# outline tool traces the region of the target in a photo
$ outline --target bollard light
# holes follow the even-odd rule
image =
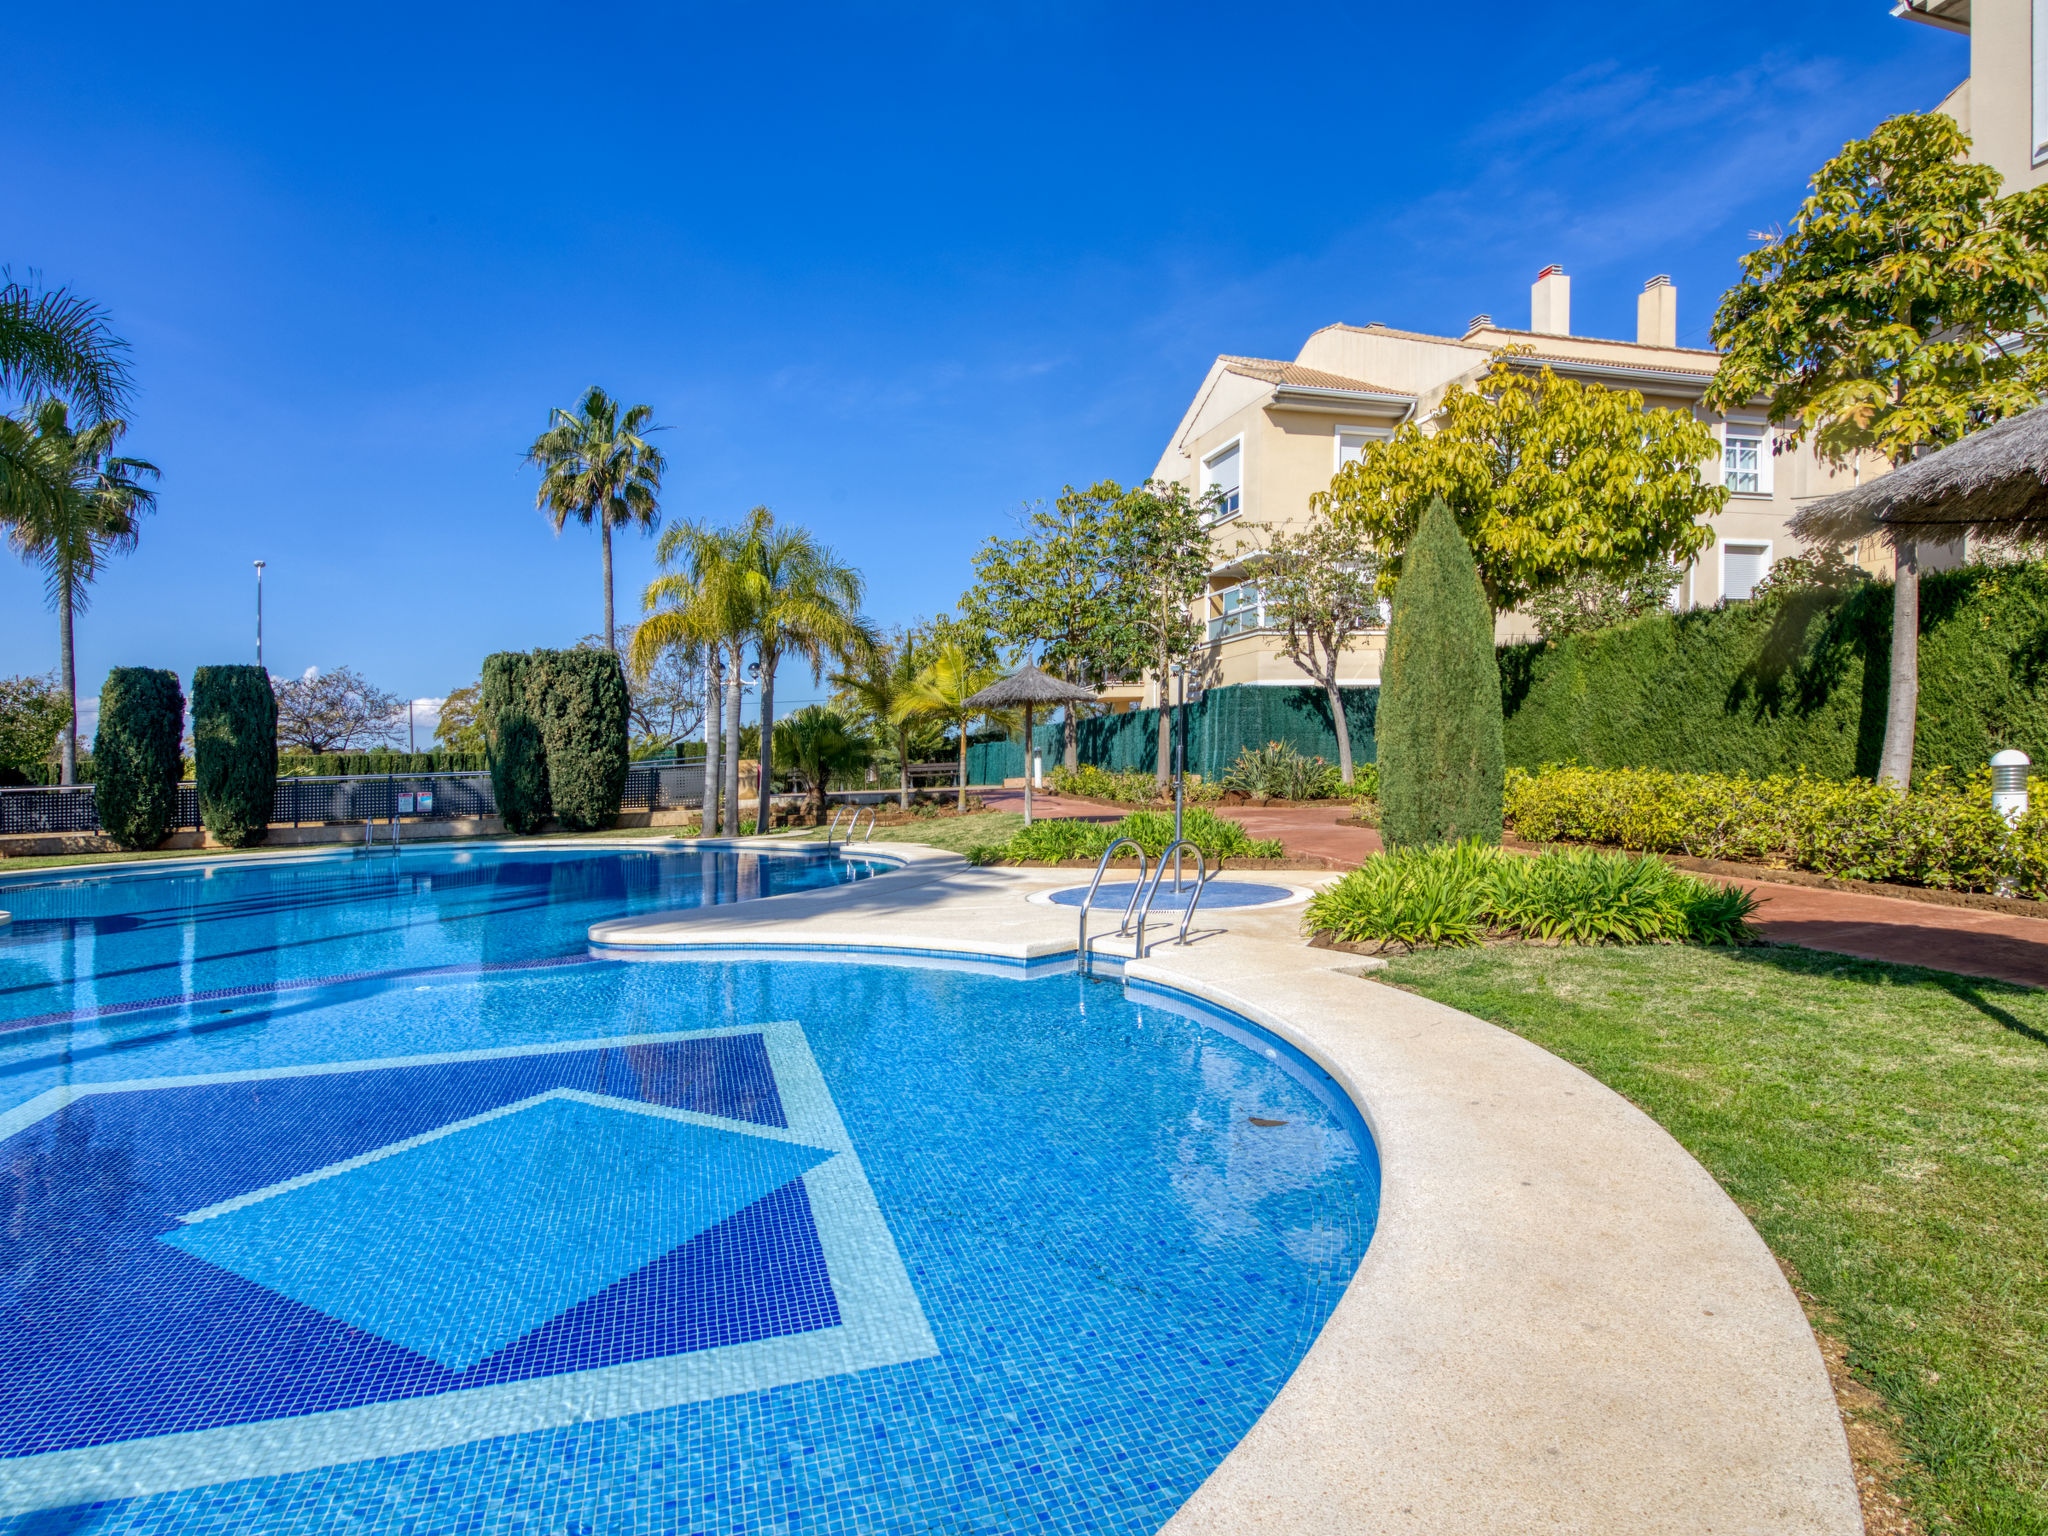
[[[1994,810],[2011,826],[2016,826],[2028,810],[2028,773],[2030,758],[2023,752],[2013,749],[2005,749],[1993,755],[1990,761],[1992,776],[1992,802]]]

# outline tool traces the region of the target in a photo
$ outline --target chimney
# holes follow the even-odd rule
[[[1493,322],[1492,316],[1486,312],[1473,315],[1469,322],[1465,334],[1470,335],[1482,329],[1492,328]]]
[[[1676,291],[1668,275],[1659,274],[1649,279],[1638,299],[1638,343],[1645,345],[1676,347]]]
[[[1559,264],[1551,264],[1542,269],[1531,289],[1531,331],[1543,334],[1570,335],[1570,279]]]

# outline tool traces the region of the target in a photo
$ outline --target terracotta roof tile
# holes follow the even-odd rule
[[[1306,367],[1295,363],[1276,360],[1229,356],[1222,356],[1220,360],[1228,371],[1272,384],[1306,388],[1354,391],[1405,396],[1401,391],[1390,390],[1367,382]]]

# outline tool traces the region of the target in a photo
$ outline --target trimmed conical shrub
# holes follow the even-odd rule
[[[111,670],[100,693],[98,726],[93,748],[95,804],[102,829],[124,850],[158,848],[176,822],[185,700],[175,671],[120,666]]]
[[[538,831],[551,814],[546,758],[540,728],[528,699],[529,656],[510,652],[489,655],[483,663],[478,706],[479,722],[486,736],[488,763],[498,810],[509,830],[524,835]]]
[[[1475,561],[1450,511],[1440,498],[1432,503],[1406,553],[1394,596],[1377,721],[1382,836],[1390,846],[1415,846],[1472,839],[1498,844],[1501,835],[1504,770],[1501,683],[1494,648],[1494,616],[1478,577]]]
[[[266,671],[253,664],[200,667],[194,673],[193,707],[195,772],[203,824],[208,832],[225,845],[238,848],[264,840],[274,804],[277,772],[276,735],[277,703]]]
[[[617,655],[605,650],[542,650],[532,653],[526,675],[528,705],[539,727],[546,761],[548,798],[561,827],[574,832],[612,827],[619,812],[630,760],[628,734],[630,702]]]

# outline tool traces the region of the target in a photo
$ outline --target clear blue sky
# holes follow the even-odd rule
[[[544,525],[520,451],[589,382],[654,407],[667,432],[669,513],[721,521],[760,501],[813,528],[868,573],[874,617],[899,624],[953,603],[979,541],[1065,482],[1143,478],[1215,353],[1291,357],[1310,330],[1336,320],[1458,332],[1475,310],[1523,324],[1534,271],[1557,260],[1573,275],[1575,330],[1631,337],[1635,292],[1653,271],[1679,284],[1681,340],[1697,345],[1751,231],[1788,218],[1813,167],[1888,113],[1931,106],[1968,71],[1966,40],[1890,18],[1885,0],[1808,0],[1780,8],[1468,3],[1457,5],[1215,6],[346,7],[330,21],[282,7],[16,6],[0,62],[0,160],[8,169],[0,259],[103,300],[132,344],[140,388],[128,447],[164,467],[160,510],[79,623],[81,694],[118,663],[175,667],[252,659],[251,560],[266,558],[267,662],[278,673],[349,664],[402,695],[435,697],[473,678],[488,651],[570,643],[601,626],[596,535]],[[0,673],[54,666],[56,629],[30,571],[0,564]],[[621,614],[652,570],[649,542],[620,547]],[[814,696],[807,676],[784,679],[785,699]]]

